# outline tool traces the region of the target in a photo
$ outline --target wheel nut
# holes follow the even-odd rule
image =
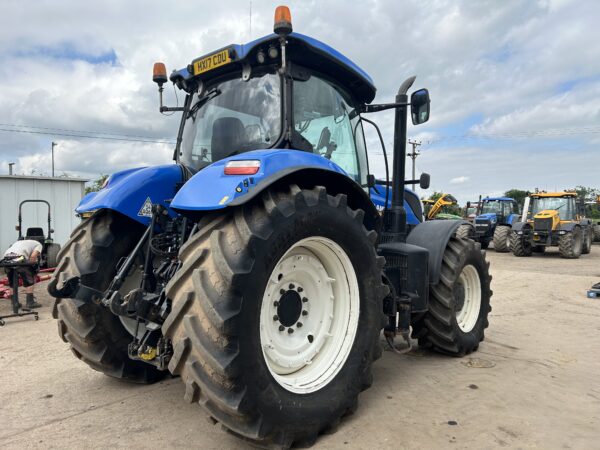
[[[303,292],[303,288],[299,286],[297,289],[297,290],[299,293]]]
[[[291,283],[290,282],[289,287],[290,290],[295,288],[295,285]]]
[[[302,312],[303,317],[304,315],[305,317],[308,313],[308,311],[304,310]]]
[[[308,298],[304,297],[302,298],[302,302],[306,303],[307,301],[308,303]]]
[[[283,295],[287,292],[283,289],[280,290],[280,295]]]
[[[285,329],[286,328],[282,325],[279,326],[279,331],[284,331]]]
[[[274,301],[273,305],[276,307],[280,306],[279,305],[279,302],[278,301]]]
[[[274,315],[273,318],[274,321],[278,321],[279,319],[278,315]]]
[[[288,334],[292,334],[294,331],[292,328],[288,328]]]
[[[302,322],[297,322],[296,326],[299,328],[303,326]]]

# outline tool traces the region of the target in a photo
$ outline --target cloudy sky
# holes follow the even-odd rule
[[[416,170],[431,173],[433,189],[453,193],[460,201],[473,200],[480,194],[497,195],[510,188],[562,189],[581,184],[600,187],[600,3],[593,0],[401,1],[366,0],[361,2],[304,0],[289,2],[295,30],[322,40],[348,56],[371,75],[379,89],[375,102],[391,102],[399,85],[408,75],[417,75],[416,87],[429,87],[432,99],[432,115],[429,124],[409,128],[409,137],[422,141]],[[92,178],[129,167],[170,162],[178,118],[158,114],[156,86],[151,82],[152,63],[164,60],[168,70],[183,68],[194,58],[231,43],[243,43],[271,32],[275,2],[253,0],[250,31],[250,1],[201,2],[197,1],[154,2],[149,0],[88,2],[59,0],[40,1],[25,8],[23,1],[3,0],[0,36],[0,173],[8,173],[8,162],[15,162],[17,174],[50,174],[52,141],[56,142],[56,173]],[[383,174],[382,152],[373,132],[368,132],[371,168],[378,176]],[[393,136],[392,114],[382,113],[369,116],[379,122],[390,151]],[[83,132],[111,139],[87,139],[63,135]],[[177,103],[173,89],[166,89],[167,104]]]

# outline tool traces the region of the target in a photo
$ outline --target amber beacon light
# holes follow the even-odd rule
[[[167,81],[167,77],[165,64],[161,62],[156,62],[153,67],[153,81],[161,86]]]
[[[274,20],[274,33],[281,35],[286,35],[292,32],[292,27],[291,14],[289,8],[286,6],[278,6],[275,11]]]

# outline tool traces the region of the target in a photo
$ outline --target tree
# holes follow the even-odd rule
[[[85,194],[87,194],[91,192],[96,192],[100,190],[103,186],[105,182],[108,177],[108,175],[100,175],[100,177],[94,181],[93,181],[91,185],[87,186],[85,189]]]
[[[527,196],[531,194],[531,192],[527,190],[522,190],[512,188],[514,189],[507,190],[504,194],[505,197],[507,197],[515,199],[519,205],[523,205],[524,201]]]
[[[600,189],[582,186],[578,186],[574,189],[577,192],[578,198],[582,198],[586,203],[585,213],[587,217],[594,219],[600,218],[600,205],[595,203],[598,198],[600,194]]]

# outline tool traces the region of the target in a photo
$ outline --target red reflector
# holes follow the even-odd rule
[[[260,167],[260,161],[254,160],[250,160],[246,161],[230,161],[225,165],[224,172],[225,175],[254,175],[259,171]]]

